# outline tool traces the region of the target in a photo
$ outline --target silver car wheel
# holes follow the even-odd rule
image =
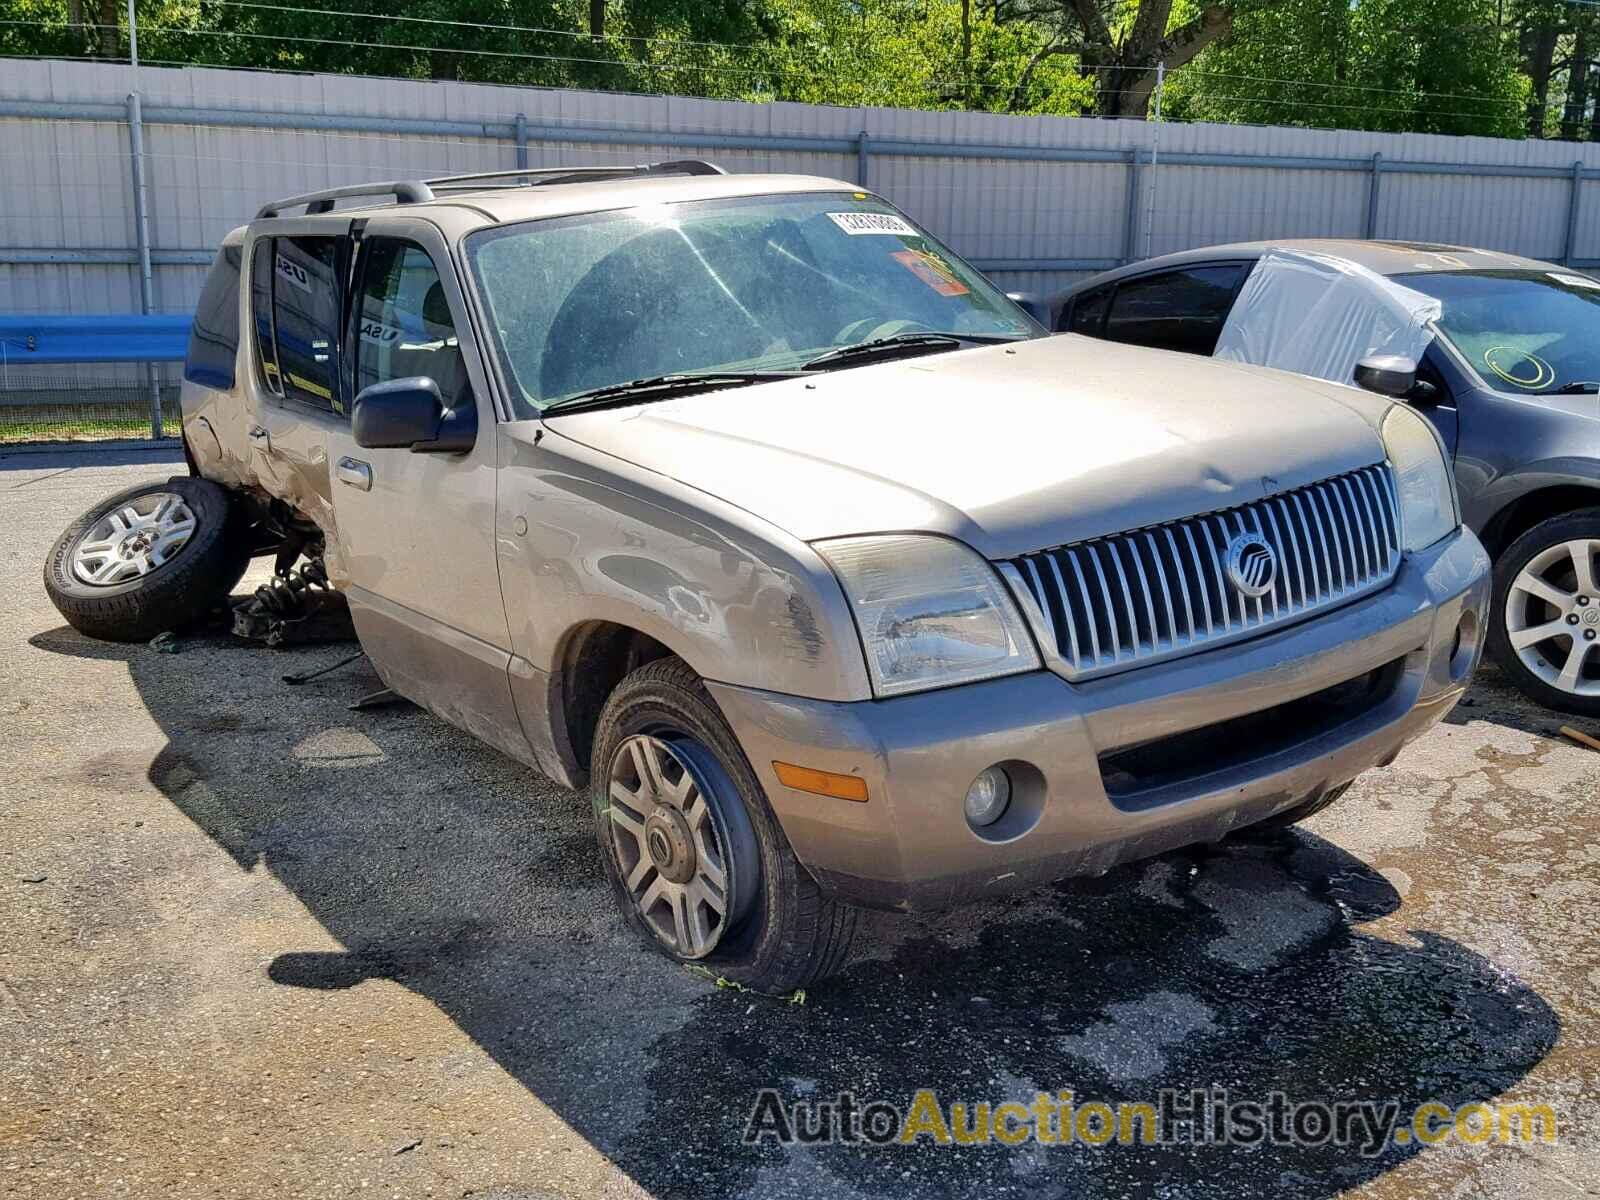
[[[71,559],[74,576],[89,585],[109,586],[147,575],[164,566],[190,541],[197,527],[197,518],[181,496],[162,492],[142,495],[101,517],[73,547]]]
[[[1512,582],[1506,598],[1505,625],[1510,646],[1527,669],[1553,687],[1573,695],[1600,697],[1600,677],[1585,671],[1591,663],[1600,665],[1600,575],[1595,562],[1600,553],[1600,539],[1580,539],[1551,545],[1532,558]]]
[[[740,804],[738,797],[717,795],[717,779],[692,743],[636,733],[623,741],[613,758],[608,779],[610,834],[624,888],[653,934],[682,959],[700,959],[713,951],[726,931],[741,918],[748,887],[735,889],[736,876],[756,870],[754,862],[736,863],[730,849],[741,842],[730,834],[727,804]]]

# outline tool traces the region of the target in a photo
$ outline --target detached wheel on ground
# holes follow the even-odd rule
[[[1600,508],[1583,510],[1542,522],[1503,551],[1496,563],[1488,649],[1519,690],[1547,707],[1590,716],[1600,716]]]
[[[614,690],[602,712],[591,758],[591,787],[599,841],[607,872],[627,921],[654,947],[677,961],[697,964],[760,992],[783,993],[809,985],[843,966],[856,925],[856,910],[823,897],[811,876],[798,863],[743,752],[699,678],[679,659],[662,659],[634,671]]]
[[[239,535],[230,494],[217,484],[198,478],[177,477],[137,486],[105,498],[69,526],[52,548],[43,573],[48,597],[68,623],[88,636],[112,641],[138,641],[197,622],[230,594],[249,562],[249,546]]]

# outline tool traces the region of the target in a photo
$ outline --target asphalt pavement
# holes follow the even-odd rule
[[[925,919],[873,914],[848,969],[795,1003],[750,995],[677,968],[638,947],[611,909],[586,802],[414,708],[348,709],[378,683],[362,664],[292,688],[280,676],[341,658],[338,644],[272,651],[216,633],[179,638],[175,652],[89,641],[65,626],[42,592],[41,563],[58,531],[101,493],[183,469],[180,463],[128,453],[0,456],[0,982],[0,1196],[987,1197],[1562,1197],[1600,1194],[1600,755],[1556,735],[1567,719],[1525,704],[1487,668],[1463,707],[1331,809],[1280,841],[1193,849],[1089,879]],[[1078,1103],[1140,1101],[1212,1087],[1235,1099],[1335,1100],[1548,1103],[1561,1122],[1555,1144],[1317,1145],[1257,1144],[782,1144],[743,1138],[764,1088],[788,1110],[844,1093],[905,1108],[919,1088],[971,1105],[1071,1092]]]

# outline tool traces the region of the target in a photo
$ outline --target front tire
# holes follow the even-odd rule
[[[679,659],[653,661],[629,675],[610,696],[602,712],[591,757],[591,792],[602,859],[625,919],[652,947],[678,962],[697,964],[759,992],[778,995],[808,986],[843,966],[856,925],[856,910],[826,898],[795,857],[755,775],[729,727],[699,678]]]
[[[198,622],[231,593],[249,563],[249,546],[239,535],[229,492],[211,481],[188,477],[134,486],[101,500],[68,527],[53,546],[44,568],[44,585],[49,598],[69,624],[90,637],[114,641],[140,641]]]
[[[1600,716],[1600,508],[1589,508],[1542,522],[1513,542],[1496,560],[1488,649],[1515,686],[1531,699],[1550,708],[1588,716]]]

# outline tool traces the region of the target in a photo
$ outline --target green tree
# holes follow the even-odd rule
[[[1190,70],[1172,79],[1165,99],[1173,116],[1179,119],[1516,137],[1522,132],[1529,81],[1518,70],[1506,30],[1497,23],[1495,0],[1293,0],[1238,13],[1232,33],[1197,59]]]

